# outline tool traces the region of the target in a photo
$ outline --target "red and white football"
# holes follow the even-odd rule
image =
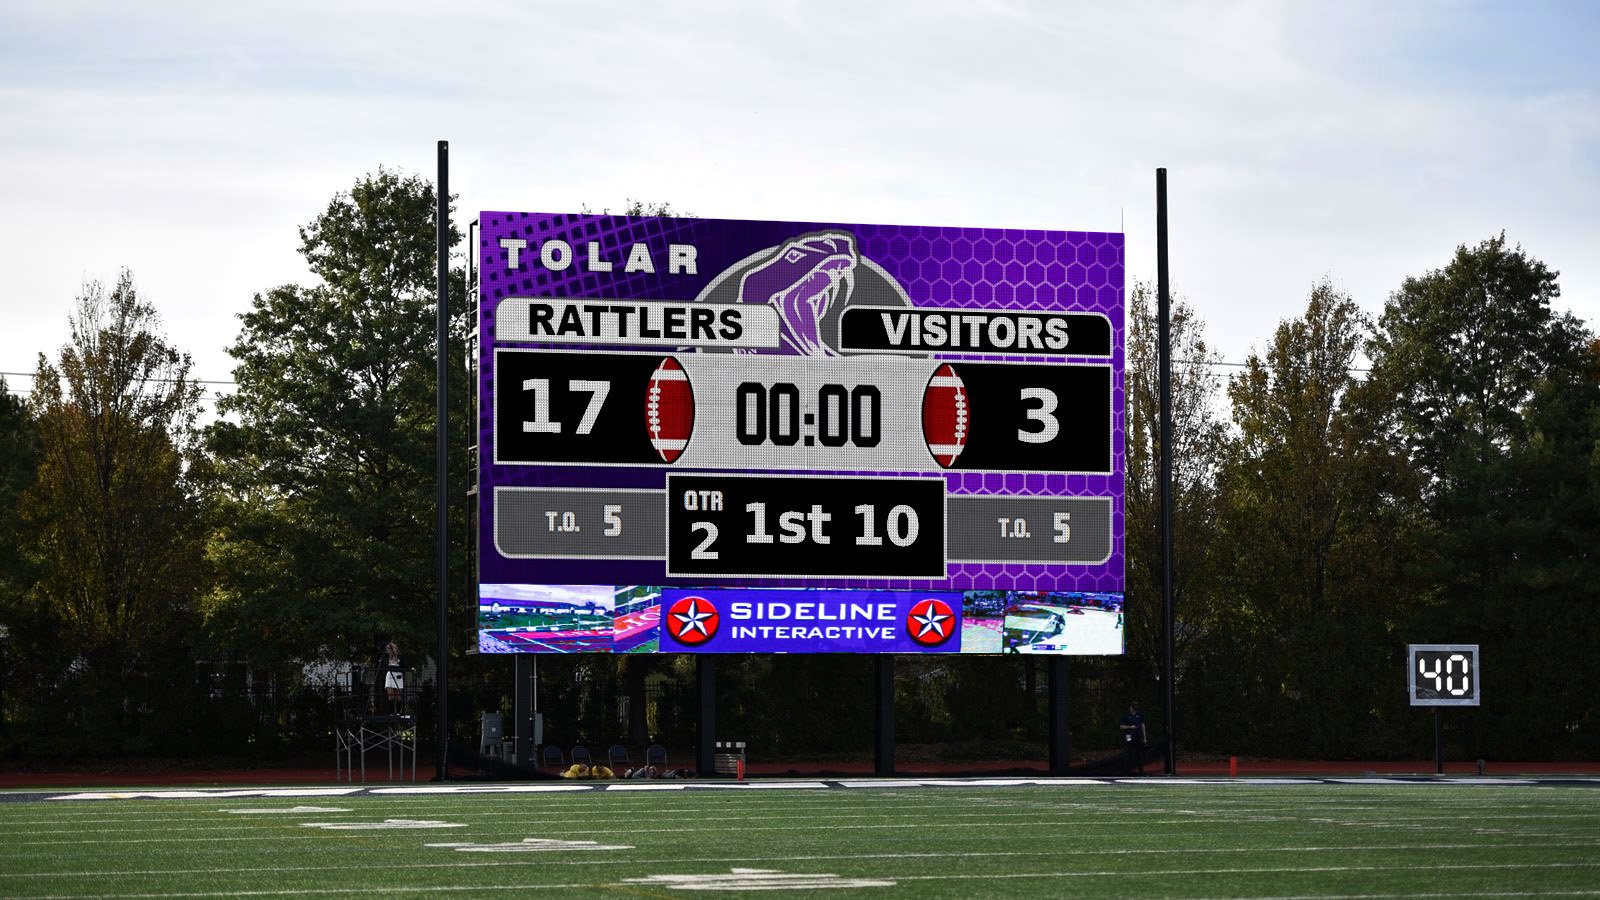
[[[970,428],[970,413],[967,393],[963,382],[952,366],[947,363],[939,366],[925,389],[922,405],[922,427],[925,440],[930,452],[942,468],[950,468],[961,454],[965,446]]]
[[[675,358],[664,357],[653,372],[647,387],[645,418],[651,443],[663,461],[670,464],[678,458],[686,447],[693,430],[695,412],[693,393],[685,371]]]

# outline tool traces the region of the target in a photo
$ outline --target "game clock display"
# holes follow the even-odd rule
[[[495,359],[494,460],[501,464],[569,464],[820,471],[1017,471],[1110,474],[1112,465],[1111,368],[1096,364],[1021,365],[958,361],[887,359],[754,360],[741,356],[572,353],[501,349]]]
[[[484,212],[477,223],[480,647],[483,652],[746,652],[1107,652],[1106,622],[1120,651],[1123,556],[1123,263],[1121,234]],[[724,640],[675,641],[665,596],[684,609],[801,609],[823,617],[817,622],[740,622]],[[871,594],[885,621],[841,634],[879,635],[886,644],[829,641],[828,611]],[[744,597],[750,591],[815,591],[816,601],[774,605]],[[898,632],[932,627],[929,609],[948,611],[951,631],[928,642]]]

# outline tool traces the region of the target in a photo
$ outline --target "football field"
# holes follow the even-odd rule
[[[600,791],[579,783],[489,784],[103,792],[38,791],[0,795],[0,895],[11,897],[519,895],[657,897],[798,891],[865,897],[1405,897],[1576,896],[1600,894],[1600,779],[1335,779],[1215,781],[1151,778],[1139,780],[1021,780],[614,783]]]

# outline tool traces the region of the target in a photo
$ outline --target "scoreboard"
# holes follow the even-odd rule
[[[1103,654],[1122,652],[1123,530],[1123,238],[1121,234],[499,212],[481,212],[478,233],[479,649],[485,652],[913,652]]]

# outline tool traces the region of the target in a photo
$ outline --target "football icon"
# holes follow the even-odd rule
[[[970,429],[970,412],[966,388],[959,375],[949,363],[940,365],[928,382],[922,400],[922,429],[928,449],[940,466],[947,469],[955,463],[964,449]]]
[[[693,392],[686,373],[676,358],[664,357],[652,374],[647,387],[645,415],[647,429],[651,443],[663,462],[673,463],[683,452],[693,431],[695,413]]]

